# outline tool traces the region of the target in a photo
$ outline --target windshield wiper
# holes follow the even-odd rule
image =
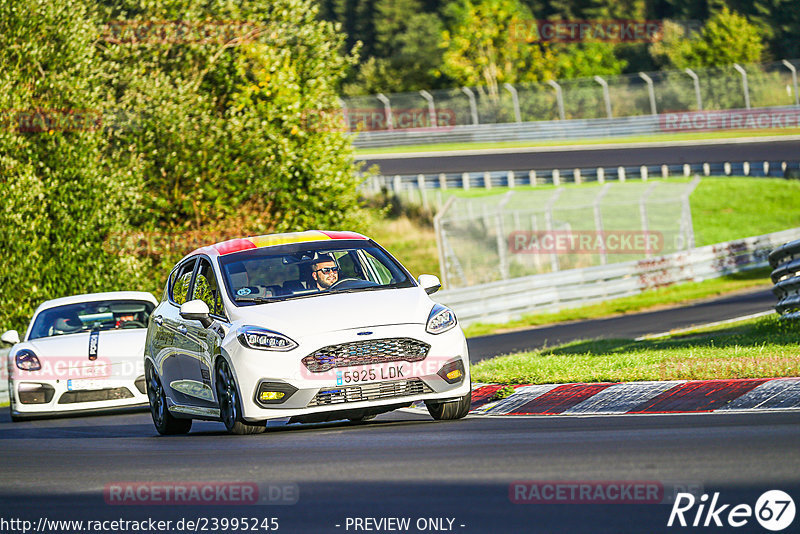
[[[238,296],[233,300],[236,302],[257,302],[261,303],[268,302],[272,302],[276,300],[279,300],[286,297],[273,296],[269,297],[265,296]]]

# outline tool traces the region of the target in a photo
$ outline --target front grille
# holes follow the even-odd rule
[[[345,386],[325,389],[321,389],[309,403],[308,407],[374,400],[397,398],[429,393],[433,391],[428,385],[418,378],[413,378],[406,380],[389,381],[358,385]]]
[[[58,404],[66,404],[101,401],[125,399],[133,397],[133,394],[125,387],[111,388],[97,390],[81,390],[65,392],[59,399]]]
[[[304,365],[312,372],[324,372],[336,367],[345,367],[359,365],[366,365],[400,361],[414,362],[424,360],[431,346],[421,341],[409,338],[386,338],[384,339],[368,340],[329,346],[320,349],[303,358]]]

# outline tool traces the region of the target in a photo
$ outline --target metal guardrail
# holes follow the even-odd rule
[[[621,137],[641,135],[649,135],[697,130],[698,128],[677,129],[669,125],[667,115],[645,115],[628,117],[590,119],[550,120],[528,122],[454,126],[449,128],[431,128],[364,131],[354,135],[353,145],[358,149],[411,145],[446,143],[468,143],[522,141],[546,141],[572,139]],[[774,114],[779,117],[782,113],[796,113],[798,108],[794,106],[777,106],[744,110],[734,110],[698,112],[688,112],[727,115],[738,112],[744,117],[751,116],[755,117],[766,116],[766,127],[776,124],[770,117]],[[716,119],[717,126],[700,128],[702,131],[718,129],[731,120]],[[777,124],[782,125],[787,121],[782,118]],[[798,124],[795,117],[791,126]],[[754,127],[759,128],[757,120]]]
[[[769,262],[772,268],[771,278],[774,285],[773,292],[779,300],[775,307],[777,312],[785,317],[800,318],[800,240],[795,240],[782,245],[774,250],[769,255]]]
[[[631,179],[646,180],[656,178],[702,176],[738,176],[800,178],[800,160],[790,161],[771,161],[709,162],[674,164],[608,167],[590,167],[566,169],[521,169],[497,171],[480,171],[452,173],[403,175],[373,175],[364,183],[364,188],[377,192],[383,189],[396,193],[412,190],[423,192],[430,190],[462,189],[548,185],[561,185],[567,183],[576,183],[616,181],[625,181]]]
[[[550,312],[638,294],[644,291],[676,283],[711,279],[732,273],[767,266],[769,252],[787,241],[800,239],[800,227],[789,230],[691,249],[686,251],[649,259],[518,278],[460,289],[444,290],[434,295],[435,300],[452,308],[463,325],[479,322],[498,323],[509,321],[531,313]]]

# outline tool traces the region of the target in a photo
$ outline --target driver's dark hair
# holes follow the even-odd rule
[[[311,265],[314,266],[320,263],[329,262],[337,263],[335,261],[335,260],[332,255],[331,255],[327,253],[321,253],[323,254],[319,254],[312,262]]]

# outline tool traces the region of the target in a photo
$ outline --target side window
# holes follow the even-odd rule
[[[175,274],[172,285],[170,295],[172,301],[176,304],[181,305],[187,301],[187,295],[195,262],[196,261],[190,261],[178,268]]]
[[[374,257],[368,252],[365,251],[365,255],[372,269],[379,279],[375,281],[383,285],[391,284],[393,277],[388,268],[380,261]]]
[[[221,294],[214,273],[213,268],[208,260],[201,259],[196,278],[193,287],[193,291],[192,300],[198,299],[205,301],[212,315],[224,316]]]

